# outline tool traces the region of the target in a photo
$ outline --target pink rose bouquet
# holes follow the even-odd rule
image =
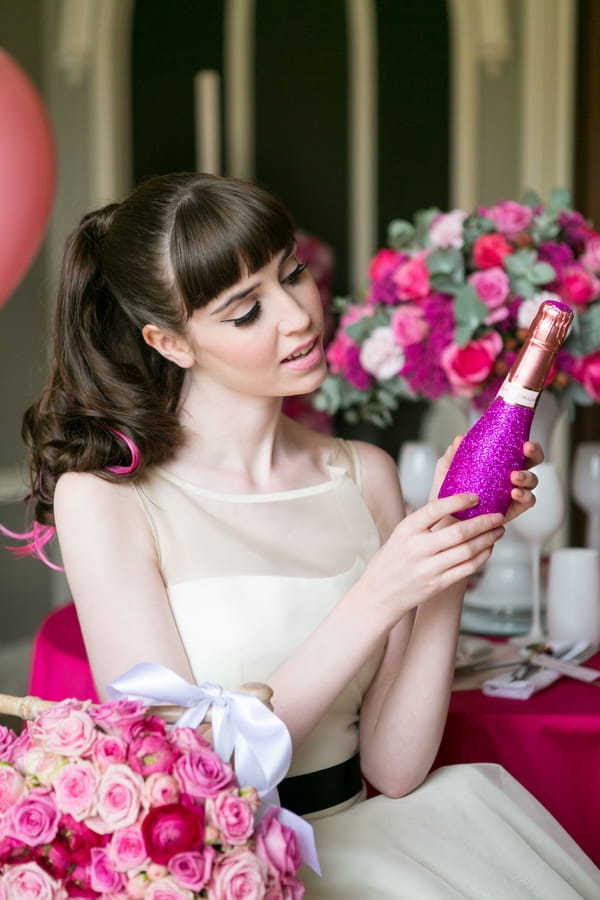
[[[125,900],[226,900],[301,899],[305,891],[296,874],[302,862],[295,831],[278,820],[279,808],[270,806],[261,818],[259,796],[255,787],[240,785],[234,772],[195,727],[168,727],[163,719],[150,713],[140,702],[122,699],[100,704],[68,700],[44,710],[18,734],[0,725],[0,898],[8,900],[63,900],[67,898]]]
[[[571,207],[567,191],[555,190],[546,206],[531,192],[521,202],[503,201],[474,211],[429,209],[418,212],[413,221],[395,220],[389,226],[387,247],[379,251],[369,265],[369,288],[362,298],[336,298],[339,323],[327,350],[330,373],[315,398],[316,407],[331,414],[341,412],[348,422],[367,420],[379,426],[388,425],[400,399],[434,400],[444,395],[467,398],[480,412],[491,402],[513,362],[539,305],[546,299],[559,299],[573,308],[575,317],[571,332],[557,358],[546,387],[568,408],[600,402],[600,234]]]

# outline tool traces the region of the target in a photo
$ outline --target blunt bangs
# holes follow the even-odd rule
[[[207,181],[201,175],[198,181],[190,184],[176,211],[170,241],[170,254],[177,287],[189,316],[197,309],[204,306],[247,274],[251,274],[264,266],[278,253],[291,244],[294,238],[294,224],[284,206],[274,197],[254,185],[229,179]]]

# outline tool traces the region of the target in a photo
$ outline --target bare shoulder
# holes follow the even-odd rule
[[[60,477],[56,486],[54,498],[55,513],[60,517],[63,511],[70,512],[79,508],[83,510],[113,509],[122,511],[135,505],[133,493],[129,484],[112,482],[93,473],[87,472],[67,472]]]
[[[396,462],[385,450],[371,443],[360,441],[351,441],[358,454],[361,466],[363,496],[384,540],[405,513],[397,466]]]

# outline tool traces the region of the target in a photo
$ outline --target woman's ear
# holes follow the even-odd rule
[[[142,329],[142,335],[145,342],[164,357],[182,368],[191,368],[196,362],[194,354],[191,347],[185,338],[181,336],[152,324],[146,324]]]

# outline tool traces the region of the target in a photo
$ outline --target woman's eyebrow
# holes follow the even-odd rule
[[[228,297],[217,307],[208,315],[212,316],[222,312],[232,304],[247,297],[260,283],[260,280],[252,284],[247,288]],[[279,259],[279,267],[287,260],[294,250],[296,243],[296,239],[292,237],[282,252]]]

